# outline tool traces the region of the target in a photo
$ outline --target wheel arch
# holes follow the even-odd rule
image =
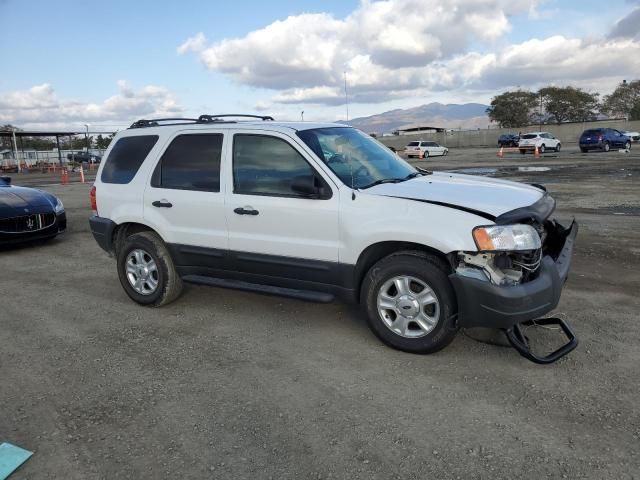
[[[368,246],[360,253],[354,269],[354,297],[357,302],[360,302],[361,292],[361,288],[367,273],[375,263],[391,254],[402,251],[419,251],[430,254],[441,260],[447,271],[452,271],[453,267],[449,256],[441,251],[427,245],[413,242],[401,241],[381,241]]]
[[[162,235],[156,230],[148,225],[137,222],[124,222],[115,226],[112,236],[112,246],[113,252],[117,257],[119,249],[123,244],[127,237],[135,234],[147,231],[155,233],[162,239]]]

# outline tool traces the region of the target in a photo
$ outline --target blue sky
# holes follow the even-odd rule
[[[508,51],[533,39],[541,40],[541,68],[552,68],[566,40],[568,55],[590,59],[593,43],[604,42],[615,23],[639,7],[636,1],[577,1],[491,0],[475,13],[472,0],[443,1],[427,0],[389,0],[395,11],[385,11],[378,2],[336,1],[270,1],[222,2],[200,1],[165,2],[116,0],[108,2],[0,0],[2,71],[0,78],[0,122],[43,124],[82,123],[84,114],[88,121],[109,123],[126,122],[151,113],[148,109],[194,114],[208,112],[255,112],[257,108],[294,119],[303,108],[311,118],[333,120],[344,115],[339,84],[345,69],[353,90],[351,111],[357,116],[434,101],[450,102],[489,101],[494,94],[516,85],[533,88],[543,83],[575,83],[587,89],[614,86],[620,79],[615,75],[568,66],[556,75],[542,75],[522,63],[512,64]],[[460,16],[438,22],[437,6],[445,12],[456,4],[475,16],[473,26],[484,25],[464,38],[446,36],[460,26]],[[606,48],[627,50],[639,58],[637,34]],[[207,39],[179,55],[177,48],[201,32]],[[271,30],[252,40],[251,34],[276,23],[272,34],[281,38],[280,44],[270,48]],[[102,104],[109,98],[120,95],[130,100],[115,98],[110,106]],[[322,17],[300,17],[309,13],[327,13]],[[598,59],[597,68],[606,68],[606,59]],[[227,39],[238,39],[237,44],[224,46]],[[633,63],[623,70],[640,72]],[[314,58],[321,59],[322,69],[313,64]],[[416,34],[405,38],[403,28]],[[163,89],[144,91],[148,85]],[[298,48],[305,39],[309,47]],[[40,104],[42,116],[36,116]]]

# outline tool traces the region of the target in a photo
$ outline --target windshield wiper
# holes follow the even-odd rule
[[[405,180],[404,178],[388,178],[384,179],[380,179],[373,182],[367,185],[358,188],[361,189],[367,189],[380,184],[391,183],[397,183],[401,182]]]

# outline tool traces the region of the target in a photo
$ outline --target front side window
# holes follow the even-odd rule
[[[296,177],[315,175],[315,171],[295,148],[287,142],[279,138],[270,136],[246,134],[235,134],[233,148],[233,164],[234,194],[281,196],[297,197],[301,196],[292,190],[292,183]]]
[[[128,184],[135,176],[147,156],[159,138],[157,135],[138,135],[118,139],[109,154],[105,162],[101,176],[102,183],[123,184]]]
[[[165,151],[157,167],[152,180],[152,186],[162,188],[216,192],[220,192],[220,169],[223,134],[184,134],[176,137]]]
[[[328,127],[298,131],[297,134],[314,153],[336,174],[345,185],[358,189],[369,187],[376,183],[402,181],[418,174],[416,169],[400,158],[383,145],[369,136],[356,129],[348,127]]]

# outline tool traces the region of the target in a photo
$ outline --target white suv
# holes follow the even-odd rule
[[[524,154],[529,150],[533,150],[537,147],[540,154],[544,153],[548,150],[552,150],[556,152],[559,152],[561,148],[561,142],[550,133],[546,132],[531,132],[520,135],[518,146],[520,153]]]
[[[126,293],[141,305],[160,306],[177,299],[185,282],[241,289],[326,303],[337,297],[363,305],[371,330],[386,344],[410,352],[433,353],[450,343],[459,327],[483,326],[503,329],[523,356],[530,353],[518,325],[547,313],[557,305],[568,271],[577,225],[566,229],[549,219],[556,203],[543,187],[414,168],[377,141],[354,128],[336,124],[281,123],[265,117],[217,115],[190,119],[140,120],[114,138],[100,167],[91,194],[92,207],[91,230],[100,247],[116,257],[119,279]]]

